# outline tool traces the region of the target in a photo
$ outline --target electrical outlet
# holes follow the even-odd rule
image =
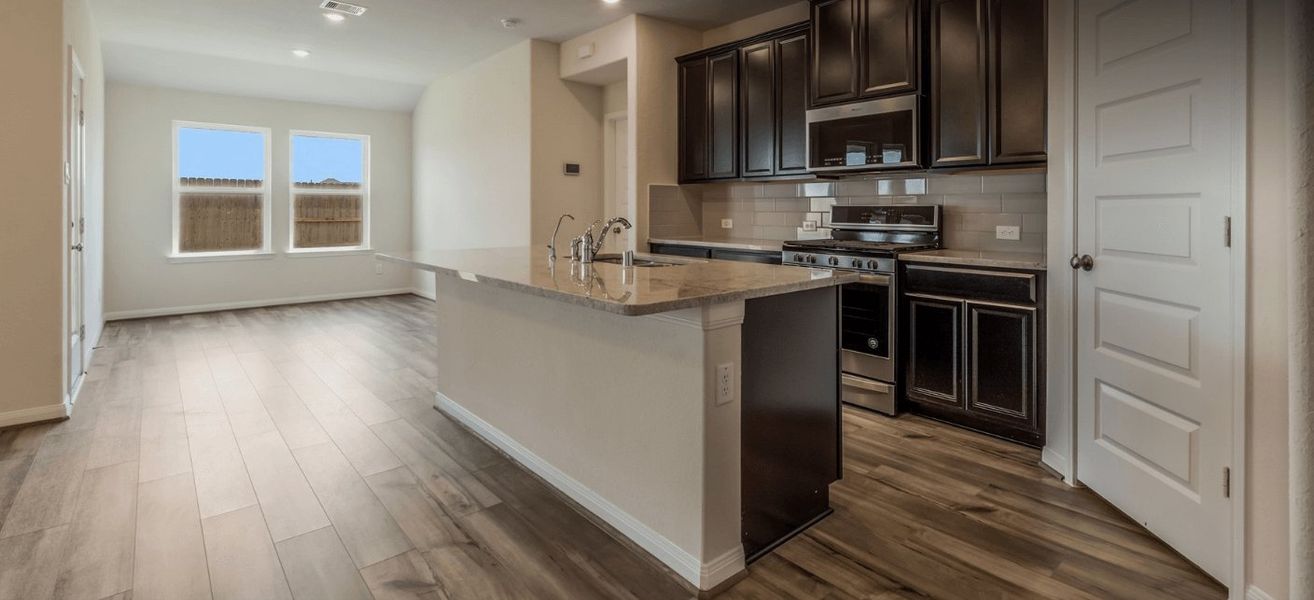
[[[383,265],[380,263],[376,263],[375,266],[375,274],[378,275],[382,275],[383,273]]]
[[[722,229],[733,229],[733,219],[720,219],[720,225]]]
[[[1015,241],[1020,240],[1020,235],[1021,231],[1019,226],[996,226],[996,239],[1001,240],[1011,240]]]
[[[718,365],[716,373],[716,384],[717,384],[715,405],[723,405],[732,402],[734,394],[734,363],[726,363]]]

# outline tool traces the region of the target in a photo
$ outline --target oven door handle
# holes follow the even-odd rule
[[[859,276],[859,282],[862,283],[880,285],[890,285],[891,281],[891,276],[885,275],[861,273]]]
[[[842,382],[844,386],[856,388],[876,393],[889,394],[892,390],[892,386],[881,382],[866,379],[846,374],[842,375]]]

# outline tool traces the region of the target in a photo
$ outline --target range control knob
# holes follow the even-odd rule
[[[860,259],[855,259],[857,258],[853,259],[852,258],[851,264],[853,268],[862,268],[863,266],[863,261]]]
[[[812,255],[808,255],[805,260],[809,263],[815,264],[816,262],[816,257]]]
[[[792,258],[793,262],[800,263],[798,262],[803,262],[804,259],[802,254],[794,254]]]
[[[874,270],[877,270],[879,265],[878,261],[874,259],[869,259],[867,262],[867,268]]]
[[[840,260],[836,257],[832,256],[833,257],[829,257],[828,262],[831,266],[838,266]]]

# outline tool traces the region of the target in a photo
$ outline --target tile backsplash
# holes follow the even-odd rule
[[[953,249],[1044,253],[1046,228],[1045,174],[1041,173],[930,175],[893,179],[795,183],[733,183],[690,186],[654,186],[651,195],[651,237],[698,236],[709,238],[747,238],[789,240],[809,235],[801,230],[805,221],[814,221],[823,232],[829,224],[829,207],[835,204],[931,204],[943,206],[945,225],[944,247]],[[996,240],[995,226],[1020,226],[1021,240]],[[721,219],[732,219],[732,229],[721,229]]]

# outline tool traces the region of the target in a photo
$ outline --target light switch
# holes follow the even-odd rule
[[[733,229],[733,219],[720,219],[720,225],[722,229]]]

